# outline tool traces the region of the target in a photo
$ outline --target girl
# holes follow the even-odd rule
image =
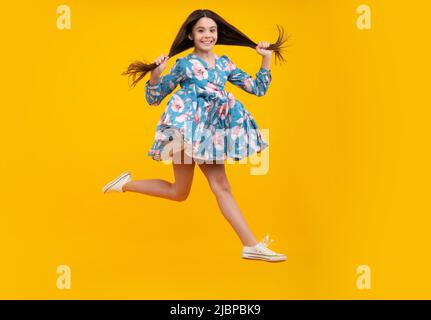
[[[285,261],[287,256],[268,249],[268,245],[272,242],[267,234],[262,241],[258,242],[246,222],[232,194],[225,171],[224,160],[228,157],[239,160],[268,147],[268,143],[264,141],[256,123],[252,116],[234,96],[223,89],[227,80],[247,92],[261,97],[267,92],[271,79],[270,66],[272,51],[276,53],[276,59],[284,60],[280,52],[284,41],[282,28],[276,43],[271,45],[264,40],[256,44],[241,32],[218,15],[210,10],[197,10],[192,12],[183,24],[170,50],[169,55],[161,54],[151,65],[136,61],[122,74],[131,76],[133,87],[151,70],[151,76],[145,86],[146,99],[149,104],[156,106],[180,84],[181,88],[172,95],[157,125],[154,143],[147,155],[158,161],[172,159],[175,182],[171,183],[160,179],[133,180],[129,172],[123,173],[104,187],[102,192],[135,192],[177,201],[184,201],[190,192],[196,162],[204,174],[224,216],[235,230],[242,243],[242,258],[270,261]],[[262,56],[262,64],[254,79],[235,65],[226,55],[218,56],[211,51],[216,44],[247,46],[256,49],[257,53]],[[184,57],[177,59],[167,75],[161,76],[169,58],[193,46],[193,52]]]

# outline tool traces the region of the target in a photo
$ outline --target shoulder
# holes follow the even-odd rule
[[[226,55],[223,55],[219,57],[222,62],[222,66],[223,65],[225,71],[230,73],[237,68],[230,58]]]
[[[231,62],[230,58],[226,55],[224,54],[220,56],[219,59],[227,62]]]
[[[175,64],[181,65],[184,64],[185,60],[185,57],[177,57],[175,60]]]
[[[172,67],[175,71],[176,72],[183,72],[186,66],[187,59],[186,61],[185,57],[177,57],[175,60],[175,61],[172,66]]]
[[[189,54],[182,57],[177,58],[175,63],[179,65],[179,66],[183,68],[189,67],[194,64],[193,58],[191,54]]]
[[[186,63],[190,60],[192,59],[191,54],[187,54],[189,55],[186,55],[182,57],[177,58],[176,62],[177,61],[178,61],[182,63]]]
[[[229,71],[233,69],[234,69],[234,64],[230,58],[226,55],[224,54],[220,56],[219,59],[223,65],[225,69],[227,69]]]

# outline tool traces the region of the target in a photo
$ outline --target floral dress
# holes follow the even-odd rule
[[[171,159],[171,154],[167,155],[163,152],[167,141],[173,139],[172,129],[178,133],[182,140],[189,148],[183,149],[192,158],[208,161],[217,160],[224,160],[229,157],[235,160],[239,160],[250,155],[255,152],[260,152],[270,145],[263,138],[253,117],[240,101],[231,94],[223,89],[227,81],[249,93],[258,96],[263,96],[267,91],[272,78],[269,69],[261,68],[256,74],[255,79],[240,69],[225,55],[219,57],[215,55],[215,65],[212,69],[203,59],[191,53],[184,57],[177,59],[168,74],[164,75],[156,85],[150,85],[148,80],[145,86],[145,95],[147,102],[151,105],[156,106],[180,84],[181,88],[173,94],[167,103],[166,108],[157,124],[154,142],[148,153],[154,160]]]

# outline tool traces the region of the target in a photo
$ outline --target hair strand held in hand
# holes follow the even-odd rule
[[[188,38],[188,35],[192,33],[192,29],[196,22],[203,17],[211,18],[217,25],[217,30],[218,38],[216,44],[224,45],[241,46],[249,47],[255,49],[257,44],[244,34],[213,11],[205,9],[199,9],[201,10],[196,10],[191,13],[181,27],[170,49],[168,56],[170,58],[186,50],[194,47],[194,41]],[[157,67],[157,63],[146,63],[139,61],[135,61],[121,74],[129,77],[132,80],[131,87],[135,87],[138,82],[143,79],[148,72],[150,72]],[[282,50],[288,46],[282,46],[289,38],[284,36],[284,29],[277,24],[278,32],[278,37],[276,42],[270,45],[267,49],[273,51],[275,55],[275,62],[280,61],[286,62],[282,54]]]

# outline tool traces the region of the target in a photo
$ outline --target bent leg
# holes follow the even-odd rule
[[[193,180],[195,163],[193,160],[190,164],[182,163],[177,164],[173,162],[173,167],[175,179],[174,183],[169,182],[161,179],[150,179],[130,181],[123,186],[123,191],[135,192],[176,201],[182,201],[186,200],[190,192]]]

